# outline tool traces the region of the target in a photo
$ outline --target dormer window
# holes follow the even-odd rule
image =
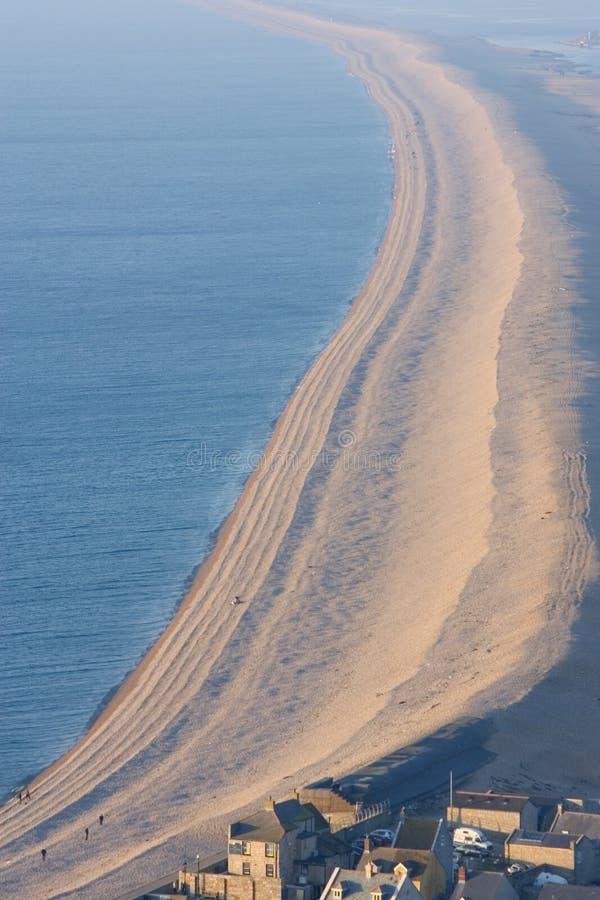
[[[382,900],[382,891],[380,887],[374,889],[370,892],[371,896],[371,900]]]
[[[341,883],[336,883],[332,888],[331,892],[332,900],[342,900],[343,896],[343,887]]]

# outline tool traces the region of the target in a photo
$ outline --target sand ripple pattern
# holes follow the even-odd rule
[[[390,220],[373,271],[337,334],[305,376],[279,420],[264,455],[174,619],[83,739],[32,783],[32,804],[9,803],[0,810],[0,895],[28,891],[37,896],[105,897],[118,895],[131,880],[148,881],[148,871],[169,871],[185,846],[204,851],[208,833],[222,840],[223,817],[269,791],[356,765],[430,731],[469,710],[494,708],[526,688],[523,659],[546,621],[568,625],[582,597],[595,551],[588,526],[590,500],[584,452],[558,449],[578,446],[576,427],[564,443],[557,441],[532,399],[524,353],[519,345],[508,362],[510,397],[503,399],[497,368],[505,350],[502,339],[522,275],[521,240],[524,218],[513,176],[484,105],[419,46],[395,34],[317,19],[246,0],[198,0],[201,5],[328,45],[343,56],[387,116],[395,149],[395,194]],[[398,450],[399,465],[390,472],[316,472],[320,449],[369,446]],[[91,846],[81,844],[82,828],[101,811],[109,823]],[[504,409],[506,445],[496,461],[491,448]],[[302,657],[292,677],[281,657]],[[364,556],[352,559],[352,550],[366,535]],[[48,847],[48,862],[40,870],[40,846]],[[299,529],[298,510],[310,509]],[[349,571],[345,594],[336,590]],[[522,370],[524,385],[512,386]]]
[[[577,606],[581,603],[595,557],[595,543],[589,527],[589,519],[591,499],[590,490],[586,472],[587,460],[586,454],[581,450],[577,452],[564,452],[565,481],[568,491],[568,531],[560,595],[564,598],[572,598]]]

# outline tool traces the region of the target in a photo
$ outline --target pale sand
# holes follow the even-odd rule
[[[228,817],[268,792],[279,797],[293,786],[325,774],[339,775],[463,715],[496,712],[524,696],[567,651],[570,627],[595,560],[586,522],[588,495],[577,423],[569,404],[580,388],[573,360],[568,294],[558,293],[569,244],[549,197],[540,162],[526,145],[503,143],[510,130],[493,98],[477,97],[458,72],[443,69],[424,46],[394,33],[322,21],[243,0],[203,0],[200,5],[332,45],[387,113],[396,149],[396,189],[392,216],[373,271],[342,327],[293,394],[266,452],[174,620],[81,743],[34,781],[32,804],[10,803],[0,811],[0,895],[31,890],[37,896],[111,897],[208,850],[222,849]],[[517,766],[513,734],[505,744],[507,773]],[[235,593],[245,600],[238,608],[228,604]],[[84,826],[92,825],[91,841],[83,843]],[[42,867],[40,847],[49,851]]]
[[[575,74],[561,76],[554,74],[547,76],[545,80],[548,89],[555,93],[565,96],[582,106],[586,107],[594,113],[596,117],[600,117],[600,77],[587,77],[583,75]],[[600,129],[600,119],[596,118],[592,126],[596,131]]]

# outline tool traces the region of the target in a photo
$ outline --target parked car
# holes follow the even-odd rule
[[[532,865],[527,863],[515,862],[508,866],[507,870],[507,874],[516,874],[520,872],[526,871],[532,867]]]
[[[379,846],[386,845],[391,845],[394,835],[392,831],[388,829],[376,829],[368,835],[375,845]]]

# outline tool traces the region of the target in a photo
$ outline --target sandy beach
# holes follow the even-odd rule
[[[597,566],[588,520],[590,498],[575,402],[584,378],[574,358],[571,277],[577,268],[558,194],[535,148],[514,131],[509,110],[452,66],[438,63],[433,47],[397,33],[318,19],[245,0],[198,0],[198,5],[304,39],[322,41],[345,58],[351,75],[362,80],[389,120],[396,176],[393,210],[374,268],[342,326],[295,390],[255,471],[170,626],[121,688],[81,742],[31,783],[32,802],[11,801],[0,810],[0,895],[31,892],[35,896],[115,897],[188,859],[222,848],[227,820],[268,793],[278,797],[318,776],[338,775],[466,715],[495,716],[500,728],[490,744],[503,760],[477,777],[527,785],[530,772],[555,788],[585,784],[595,756],[594,745],[574,756],[566,737],[547,755],[548,722],[523,730],[532,712],[521,704],[568,655],[573,624]],[[102,813],[106,822],[85,845],[80,836]],[[586,717],[588,695],[582,687],[576,709]]]

